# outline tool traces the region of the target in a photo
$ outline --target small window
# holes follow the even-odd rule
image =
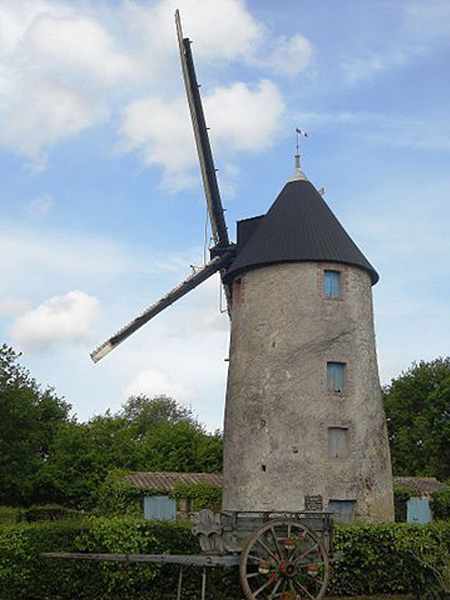
[[[334,517],[336,521],[341,522],[348,523],[352,522],[353,518],[354,510],[356,504],[355,500],[334,500],[330,499],[328,506],[328,511],[334,513]]]
[[[345,384],[345,363],[333,362],[327,362],[327,387],[329,392],[338,393],[343,393]]]
[[[324,293],[327,298],[341,298],[341,272],[332,270],[324,270]]]
[[[328,454],[330,458],[344,458],[348,457],[349,451],[348,428],[342,427],[329,427],[328,430]]]

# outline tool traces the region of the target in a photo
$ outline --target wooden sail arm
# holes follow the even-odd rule
[[[158,314],[199,285],[215,273],[226,268],[233,256],[233,252],[227,252],[222,255],[215,257],[202,268],[196,271],[189,276],[181,283],[169,292],[159,300],[153,304],[96,349],[90,355],[93,361],[97,362],[109,353],[132,334],[139,329]]]

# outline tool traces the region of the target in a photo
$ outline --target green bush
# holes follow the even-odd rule
[[[222,498],[222,488],[205,483],[197,483],[195,484],[176,484],[173,493],[170,495],[177,500],[185,498],[191,500],[192,504],[192,511],[198,511],[206,508],[218,512],[221,510]]]
[[[441,519],[450,520],[450,487],[448,484],[446,487],[432,494],[431,507],[432,512],[435,519]]]
[[[51,504],[47,505],[35,505],[21,511],[19,520],[30,523],[42,521],[54,521],[68,519],[80,518],[83,514],[76,510],[55,504]]]
[[[438,590],[443,588],[442,579],[447,576],[450,552],[450,523],[441,522],[428,525],[393,524],[340,526],[336,529],[334,549],[339,557],[335,564],[331,585],[332,591],[338,595],[350,595],[384,593],[389,594],[415,592],[422,600],[429,594],[436,593],[427,597],[439,597]]]
[[[95,517],[79,523],[67,521],[48,523],[22,524],[0,528],[0,600],[118,600],[124,597],[131,597],[135,600],[159,600],[172,598],[176,589],[178,567],[173,565],[150,565],[43,559],[39,555],[43,552],[54,551],[195,554],[199,553],[198,544],[187,526],[151,522],[129,517],[115,518]],[[401,524],[338,526],[335,536],[335,548],[338,553],[329,591],[337,595],[417,593],[422,600],[428,597],[438,598],[438,588],[444,589],[445,577],[449,577],[450,523],[440,522],[428,526]],[[215,569],[208,573],[208,599],[222,600],[239,597],[238,569]],[[191,569],[186,574],[186,600],[198,598],[201,579],[199,569]]]
[[[105,516],[133,516],[138,517],[143,515],[143,491],[132,485],[125,477],[130,472],[122,469],[117,469],[110,472],[104,481],[100,486],[97,494],[96,513]]]

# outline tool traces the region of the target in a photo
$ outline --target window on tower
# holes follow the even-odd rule
[[[340,298],[342,294],[341,293],[341,272],[333,270],[324,270],[324,293],[327,298]]]
[[[347,458],[349,454],[349,431],[347,427],[328,427],[328,454],[330,458]]]
[[[345,380],[345,370],[346,366],[345,363],[335,362],[327,362],[327,387],[329,392],[341,394],[344,392]]]

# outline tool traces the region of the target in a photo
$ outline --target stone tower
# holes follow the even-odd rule
[[[232,286],[233,303],[229,369],[224,428],[224,510],[242,511],[259,510],[296,511],[321,508],[332,510],[344,521],[360,518],[376,521],[393,520],[392,476],[386,426],[377,366],[371,287],[379,280],[377,273],[342,227],[321,196],[297,166],[295,176],[287,183],[266,215],[238,222],[237,254],[227,273],[226,279]]]

